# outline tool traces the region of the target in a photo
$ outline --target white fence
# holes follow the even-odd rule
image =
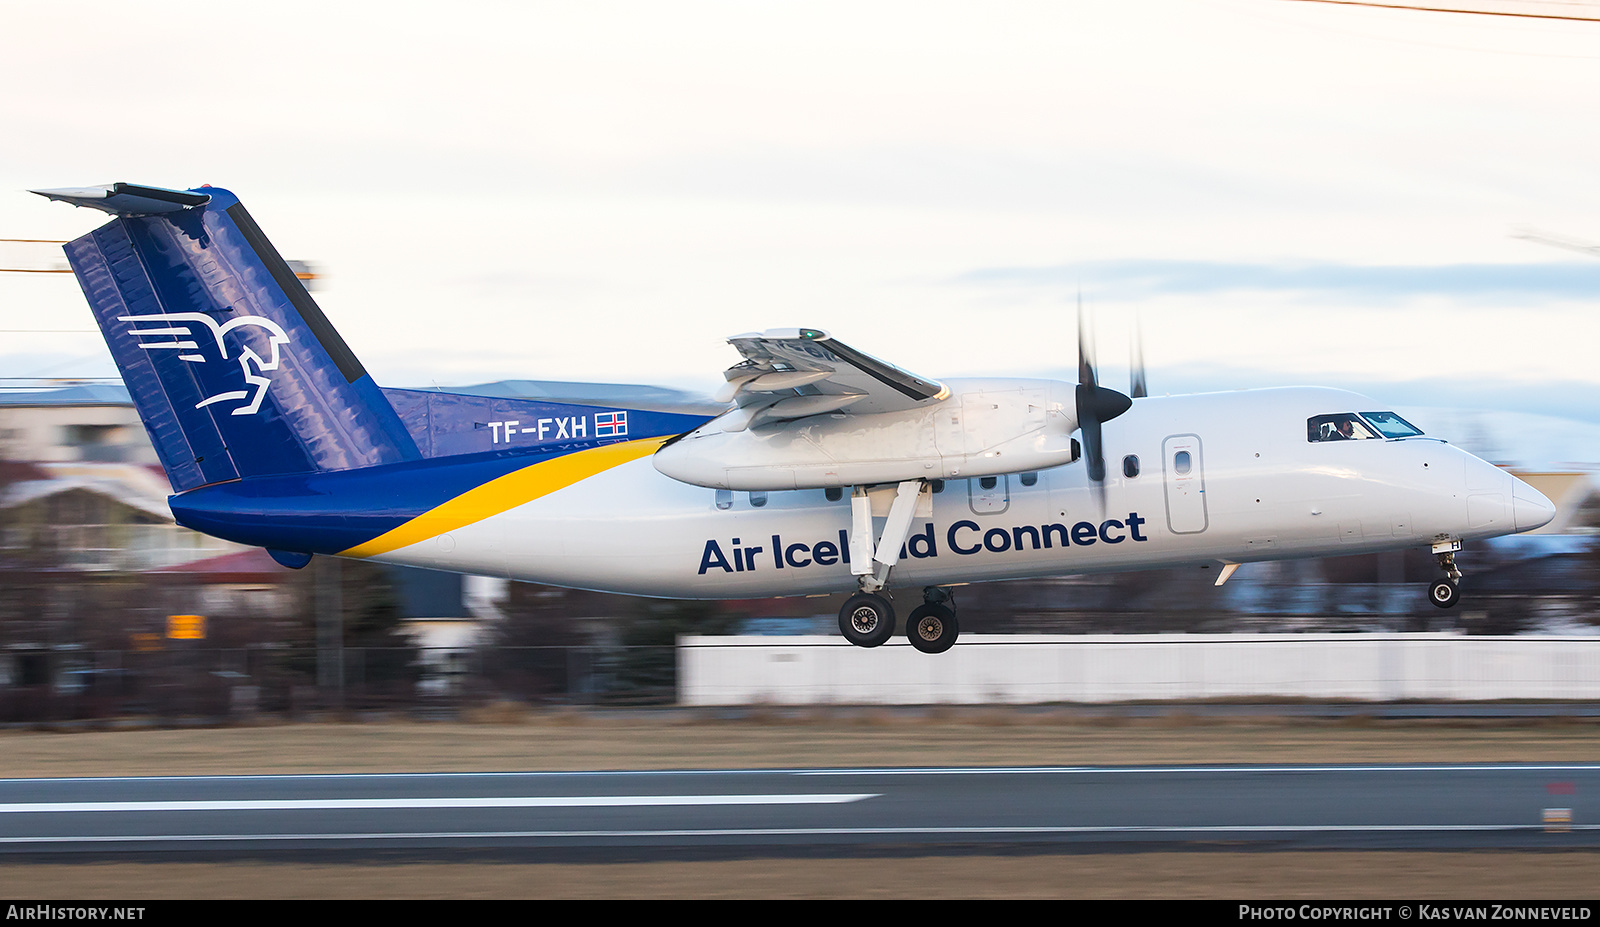
[[[1483,637],[1419,634],[1299,634],[1015,636],[966,634],[952,650],[935,657],[919,653],[902,640],[874,649],[855,648],[836,636],[752,637],[685,636],[678,639],[679,702],[686,705],[1011,703],[1098,702],[1239,698],[1291,698],[1372,700],[1600,700],[1600,637]]]

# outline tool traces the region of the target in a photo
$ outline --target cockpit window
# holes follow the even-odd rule
[[[1378,438],[1377,434],[1354,413],[1339,413],[1311,417],[1308,421],[1308,441],[1314,442]]]
[[[1363,418],[1381,433],[1385,438],[1397,438],[1423,435],[1422,431],[1393,412],[1387,411],[1362,413]]]

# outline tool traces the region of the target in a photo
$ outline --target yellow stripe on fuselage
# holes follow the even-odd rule
[[[617,466],[650,455],[669,438],[657,437],[613,444],[576,452],[528,466],[485,483],[415,517],[386,533],[342,552],[341,556],[368,557],[390,552],[479,521],[554,492]]]

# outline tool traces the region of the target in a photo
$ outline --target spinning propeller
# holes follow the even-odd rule
[[[1130,394],[1132,398],[1144,398],[1148,396],[1144,362],[1142,350],[1142,326],[1136,318],[1135,323],[1135,330],[1131,344],[1130,371],[1131,390]]]
[[[1091,341],[1087,334],[1085,318],[1080,305],[1078,316],[1079,330],[1079,380],[1076,390],[1077,419],[1083,442],[1083,448],[1089,479],[1095,484],[1103,506],[1105,497],[1104,483],[1106,472],[1102,434],[1102,425],[1125,412],[1131,407],[1132,397],[1098,385]],[[1135,360],[1132,371],[1132,391],[1134,396],[1141,397],[1147,395],[1142,357]]]

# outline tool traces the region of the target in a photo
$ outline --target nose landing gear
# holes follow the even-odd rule
[[[1435,606],[1441,608],[1450,608],[1458,602],[1460,597],[1459,586],[1462,574],[1454,561],[1454,552],[1460,549],[1460,541],[1451,541],[1433,545],[1433,549],[1440,565],[1446,574],[1446,578],[1433,582],[1429,588],[1429,600]]]

